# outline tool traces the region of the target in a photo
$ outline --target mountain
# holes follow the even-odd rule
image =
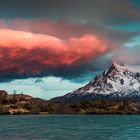
[[[110,68],[105,71],[101,74],[97,76],[86,85],[67,94],[61,97],[54,98],[53,100],[70,101],[85,99],[99,99],[103,98],[110,99],[118,99],[116,100],[125,99],[131,99],[129,100],[139,99],[140,97],[140,73],[136,72],[134,72],[128,69],[127,66],[123,66],[116,63],[113,63],[110,67]]]

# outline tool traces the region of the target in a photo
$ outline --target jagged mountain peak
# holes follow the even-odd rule
[[[127,70],[127,66],[123,64],[118,64],[120,63],[113,62],[110,68],[118,70]]]
[[[126,65],[121,65],[115,62],[113,62],[111,66],[109,66],[111,67],[107,69],[104,73],[118,72],[125,72],[130,71],[130,69],[129,71]]]

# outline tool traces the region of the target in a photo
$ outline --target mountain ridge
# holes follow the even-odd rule
[[[101,74],[96,76],[96,77],[87,84],[86,85],[71,92],[63,96],[54,98],[53,100],[74,100],[87,98],[88,99],[96,99],[100,98],[115,99],[136,99],[140,98],[140,73],[136,72],[134,72],[128,69],[127,66],[123,65],[123,66],[118,64],[114,62],[110,67]]]

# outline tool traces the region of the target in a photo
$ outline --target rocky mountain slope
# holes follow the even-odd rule
[[[126,67],[127,66],[122,66],[115,63],[113,63],[110,68],[105,71],[101,74],[97,76],[86,85],[67,94],[61,97],[55,98],[53,99],[56,100],[67,100],[65,101],[84,99],[96,99],[100,98],[115,99],[138,99],[140,98],[140,73],[136,72],[133,72]]]

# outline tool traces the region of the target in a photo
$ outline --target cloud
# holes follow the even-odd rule
[[[96,11],[98,12],[96,16],[99,17],[99,21],[104,23],[113,24],[122,24],[140,20],[140,10],[134,2],[133,0],[116,0],[118,1],[112,0],[99,0],[97,3],[97,0],[95,1],[97,5],[96,5],[98,10]],[[93,8],[95,11],[96,12],[95,8]]]
[[[34,82],[35,83],[44,83],[44,81],[40,78],[36,78]]]
[[[13,19],[0,19],[0,28],[5,28],[20,31],[18,30],[22,31],[36,33],[45,34],[53,36],[66,40],[72,37],[79,38],[84,35],[87,34],[93,34],[99,37],[105,38],[106,41],[107,39],[112,42],[116,43],[121,46],[132,38],[136,36],[137,34],[137,32],[130,32],[118,30],[116,30],[110,27],[103,25],[99,24],[95,24],[89,25],[88,23],[84,24],[81,24],[77,23],[64,19],[55,21],[47,19],[26,19],[17,18]]]
[[[111,60],[105,56],[110,53],[121,48],[127,42],[131,40],[131,39],[138,34],[134,32],[130,32],[115,30],[106,26],[96,25],[98,24],[93,25],[81,24],[73,23],[69,21],[65,20],[53,21],[45,19],[0,19],[0,28],[6,28],[4,29],[0,29],[0,81],[10,81],[16,79],[35,77],[39,77],[50,76],[60,77],[63,79],[67,79],[79,82],[89,79],[90,75],[94,75],[103,69],[111,63]],[[77,78],[81,76],[82,78]]]
[[[140,10],[136,3],[134,3],[134,0],[58,0],[28,0],[21,1],[17,0],[11,1],[7,0],[5,0],[1,2],[0,9],[0,17],[3,18],[3,17],[8,18],[14,18],[18,17],[25,18],[51,18],[57,20],[55,19],[67,18],[72,21],[80,22],[85,21],[91,23],[97,22],[100,23],[104,23],[117,24],[130,22],[140,20]]]
[[[113,45],[105,40],[97,37],[93,34],[85,35],[79,38],[72,37],[67,40],[63,40],[56,37],[47,35],[39,34],[34,34],[29,32],[17,31],[5,29],[0,29],[0,77],[1,81],[11,80],[16,79],[34,77],[40,77],[52,75],[54,76],[65,77],[75,76],[81,74],[83,70],[78,69],[84,67],[84,65],[106,53],[118,48],[118,46]]]
[[[115,54],[114,61],[116,61],[120,63],[123,63],[129,65],[140,65],[140,60],[139,62],[140,58],[140,46],[134,46],[136,47],[128,48],[122,48],[116,51]]]

